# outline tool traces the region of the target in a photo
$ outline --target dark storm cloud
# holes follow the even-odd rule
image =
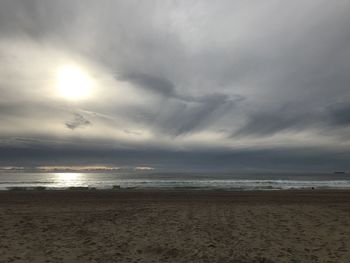
[[[134,149],[125,155],[146,158],[146,154],[138,156],[136,151],[147,147],[154,161],[165,154],[169,159],[163,158],[164,164],[173,157],[180,163],[185,161],[175,151],[176,146],[192,153],[185,156],[192,162],[222,164],[263,166],[263,162],[282,156],[281,165],[293,164],[303,167],[309,166],[300,156],[320,167],[330,158],[329,167],[336,163],[343,166],[349,155],[334,154],[349,145],[350,57],[350,1],[306,0],[282,2],[276,0],[179,2],[175,1],[102,1],[5,0],[0,2],[0,135],[3,139],[0,144],[10,148],[25,145],[29,156],[31,151],[46,152],[41,148],[63,145],[61,151],[78,159],[85,154],[77,140],[97,144],[102,140],[108,145]],[[72,61],[87,68],[96,84],[96,93],[92,99],[75,103],[56,98],[52,93],[52,72],[55,67]],[[107,150],[104,158],[111,160],[125,158],[116,150]],[[14,138],[34,138],[39,142],[31,144],[24,140],[10,140]],[[208,152],[197,152],[192,144],[203,146]],[[214,155],[208,145],[220,150],[224,155]],[[276,145],[282,144],[286,147],[281,155]],[[232,147],[232,153],[224,147]],[[87,155],[94,156],[90,149]]]
[[[333,105],[329,107],[329,114],[331,124],[335,125],[346,126],[350,126],[350,102],[346,103],[340,103]]]
[[[95,148],[82,147],[82,148],[69,146],[61,147],[43,146],[32,144],[32,147],[22,147],[18,148],[8,147],[0,147],[0,165],[9,165],[34,167],[42,165],[44,163],[48,165],[67,165],[78,164],[82,165],[103,164],[122,166],[136,166],[142,164],[146,164],[150,166],[155,167],[157,171],[174,171],[223,172],[236,171],[249,172],[294,171],[292,172],[306,171],[332,172],[339,169],[345,170],[348,169],[348,160],[350,156],[350,151],[331,151],[333,150],[321,151],[315,148],[299,149],[287,149],[281,148],[257,150],[243,150],[226,152],[218,150],[212,151],[177,151],[154,149],[139,149],[136,151],[127,149]]]

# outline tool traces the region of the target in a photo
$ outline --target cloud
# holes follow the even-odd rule
[[[283,3],[276,0],[258,1],[225,0],[221,1],[179,2],[153,0],[149,2],[134,1],[88,0],[83,2],[76,0],[49,1],[29,0],[5,0],[0,2],[0,145],[8,146],[14,138],[34,138],[44,145],[68,147],[74,153],[74,145],[79,149],[81,142],[98,145],[101,141],[116,148],[139,149],[160,149],[172,152],[181,149],[197,152],[199,145],[207,149],[209,157],[212,148],[224,150],[278,148],[281,144],[288,149],[303,146],[308,154],[310,149],[324,148],[325,153],[342,148],[348,141],[350,95],[349,90],[350,32],[349,1],[299,0]],[[72,64],[80,67],[89,74],[94,84],[92,97],[86,100],[70,102],[58,97],[55,88],[55,73],[58,67]],[[35,147],[27,142],[18,140],[13,146]],[[272,157],[279,152],[271,150],[267,156]],[[297,155],[288,155],[292,163]],[[324,159],[319,157],[321,167]]]
[[[141,73],[130,73],[125,75],[120,78],[119,79],[128,81],[148,90],[167,97],[177,97],[174,85],[169,80],[147,74]]]
[[[83,166],[104,165],[121,167],[128,166],[138,167],[141,163],[145,163],[159,172],[170,171],[175,171],[222,172],[242,171],[249,172],[263,171],[268,172],[274,171],[295,172],[303,171],[332,172],[335,170],[347,170],[350,154],[349,150],[334,150],[315,148],[302,148],[288,149],[284,148],[262,149],[258,150],[254,149],[250,149],[231,151],[178,151],[155,149],[138,149],[138,150],[102,148],[81,148],[72,146],[66,147],[39,147],[38,145],[35,147],[21,148],[5,147],[0,147],[0,166],[24,166],[28,167],[43,166],[75,166],[79,165]]]
[[[173,136],[177,136],[187,134],[211,125],[215,119],[218,119],[234,107],[245,98],[238,95],[229,95],[218,93],[214,93],[206,95],[196,96],[186,94],[182,94],[178,91],[173,83],[166,79],[142,73],[130,73],[122,77],[121,80],[130,82],[147,91],[155,94],[167,100],[166,105],[162,105],[159,113],[154,117],[153,124],[156,129]]]
[[[83,116],[83,115],[76,113],[74,113],[74,118],[71,120],[65,122],[66,127],[69,129],[73,130],[77,128],[82,128],[91,124],[92,123]]]
[[[304,130],[321,124],[324,116],[324,112],[308,112],[304,111],[301,107],[296,107],[293,105],[284,105],[283,107],[279,107],[270,109],[262,110],[259,112],[254,111],[248,114],[246,122],[239,129],[234,132],[232,136],[272,136],[277,133],[281,132],[296,131]]]
[[[212,94],[195,99],[191,103],[184,102],[176,103],[178,102],[168,103],[170,109],[163,109],[163,111],[157,118],[155,122],[159,128],[159,129],[168,134],[175,136],[183,135],[204,129],[211,126],[217,121],[228,111],[232,110],[240,100],[240,98],[232,98],[229,96],[222,94]]]
[[[334,125],[345,126],[350,126],[350,103],[344,103],[339,103],[332,105],[327,109],[329,109],[329,113],[330,123]]]

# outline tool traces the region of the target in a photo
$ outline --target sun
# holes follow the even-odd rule
[[[56,76],[56,84],[59,96],[66,99],[71,100],[80,100],[88,98],[91,95],[92,81],[89,75],[85,71],[78,67],[69,65],[67,65],[58,69]]]

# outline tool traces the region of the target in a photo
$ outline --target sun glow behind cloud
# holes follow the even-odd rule
[[[349,145],[349,99],[347,70],[350,53],[344,37],[349,29],[348,3],[339,0],[322,9],[316,1],[294,1],[287,4],[288,8],[274,0],[262,4],[256,0],[247,4],[234,1],[173,4],[167,1],[163,4],[115,1],[102,1],[112,8],[100,3],[61,0],[33,4],[30,9],[20,1],[0,1],[1,32],[0,49],[0,147],[3,154],[0,163],[11,168],[12,164],[22,166],[19,152],[38,165],[60,164],[58,155],[61,151],[79,160],[81,153],[94,156],[93,163],[124,165],[117,160],[124,158],[118,151],[131,150],[130,164],[134,158],[145,164],[137,154],[141,151],[153,152],[152,159],[169,158],[163,151],[174,151],[174,156],[180,151],[211,154],[217,152],[276,150],[276,157],[283,150],[303,149],[316,160],[321,151],[338,152],[328,157],[347,161]],[[140,19],[134,22],[128,14],[131,9]],[[234,162],[229,158],[225,161],[230,165]],[[43,158],[49,159],[47,163],[41,163]],[[276,161],[273,157],[271,162],[274,166]],[[290,16],[294,11],[299,16]],[[53,10],[48,13],[39,10]]]
[[[85,71],[78,67],[70,65],[66,65],[62,67],[57,71],[56,80],[56,84],[59,96],[69,100],[78,100],[85,99],[91,96],[92,90],[92,81],[89,75]]]

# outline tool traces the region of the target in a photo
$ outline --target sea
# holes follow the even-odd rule
[[[6,172],[2,171],[0,174],[0,190],[4,191],[9,190],[28,190],[32,189],[49,190],[80,189],[142,189],[177,189],[210,190],[210,189],[243,191],[260,190],[277,190],[300,189],[350,189],[350,174],[334,174],[330,173],[326,174],[304,173],[242,173],[184,173],[137,172],[116,172],[88,173],[66,172],[62,173],[26,172]]]

